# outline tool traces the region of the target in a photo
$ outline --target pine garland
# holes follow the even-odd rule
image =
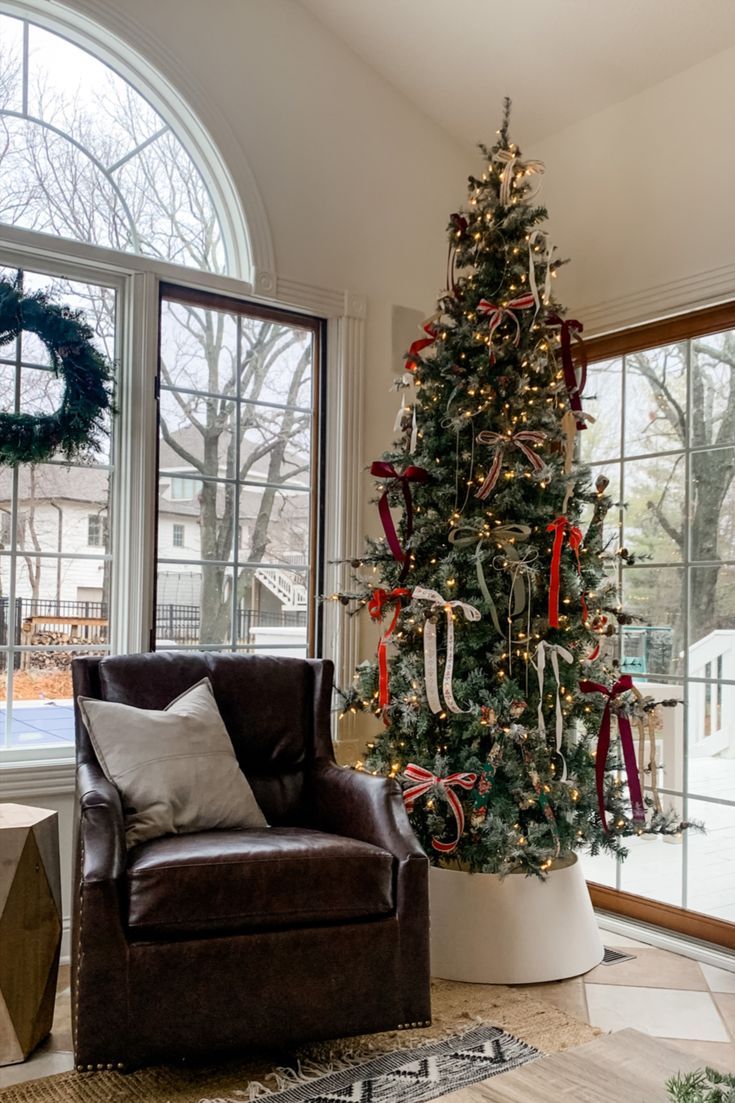
[[[68,461],[94,452],[106,430],[104,418],[106,413],[113,412],[111,366],[92,344],[94,334],[80,312],[52,303],[44,291],[25,295],[17,282],[0,278],[0,348],[16,339],[22,331],[33,333],[43,342],[49,352],[53,371],[64,383],[64,392],[59,406],[52,414],[37,414],[0,412],[0,463],[12,467],[27,463],[40,464],[61,453]]]

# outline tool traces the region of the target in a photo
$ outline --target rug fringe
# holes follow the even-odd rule
[[[341,1046],[337,1049],[327,1051],[324,1060],[297,1060],[296,1067],[280,1066],[265,1076],[265,1080],[274,1082],[275,1087],[269,1088],[261,1081],[251,1081],[245,1090],[234,1089],[232,1096],[200,1099],[197,1103],[254,1103],[289,1088],[304,1085],[319,1078],[336,1072],[345,1071],[368,1061],[391,1055],[403,1049],[421,1048],[422,1042],[417,1040],[415,1047],[405,1045],[406,1033],[396,1031],[396,1046],[366,1044]],[[426,1039],[423,1044],[434,1045],[462,1035],[455,1024],[441,1032]],[[494,1026],[481,1015],[466,1013],[467,1023],[474,1023],[478,1026]]]

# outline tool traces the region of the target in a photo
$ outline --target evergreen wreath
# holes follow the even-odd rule
[[[44,291],[25,295],[18,281],[0,279],[0,348],[12,341],[23,331],[35,333],[48,349],[54,374],[64,382],[64,392],[59,406],[52,414],[37,414],[0,412],[0,464],[14,467],[24,463],[39,464],[61,452],[69,461],[95,449],[105,431],[104,414],[113,411],[111,365],[92,345],[93,332],[79,311],[52,303]]]

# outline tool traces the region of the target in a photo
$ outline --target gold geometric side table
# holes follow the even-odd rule
[[[62,932],[58,826],[58,813],[49,810],[6,803],[0,805],[0,1065],[22,1062],[50,1031],[52,1024]]]

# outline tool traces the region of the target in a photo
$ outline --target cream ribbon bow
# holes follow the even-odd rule
[[[500,149],[493,156],[493,161],[504,166],[501,173],[499,202],[504,206],[511,204],[512,188],[516,166],[523,169],[523,175],[528,176],[545,173],[545,164],[537,159],[524,162],[519,159],[518,152],[514,146],[507,150]]]

